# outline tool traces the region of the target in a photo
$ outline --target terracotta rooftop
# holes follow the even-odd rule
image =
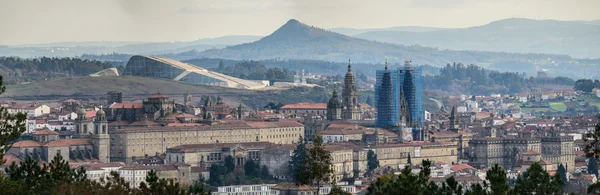
[[[84,145],[91,144],[91,143],[89,139],[63,139],[59,140],[56,140],[45,143],[44,146],[53,147],[62,147],[78,145]]]
[[[39,130],[32,133],[34,135],[58,135],[58,133],[54,131],[47,128],[46,128]]]
[[[522,154],[525,155],[540,155],[540,153],[536,151],[530,150]]]
[[[25,140],[17,142],[12,145],[13,148],[17,147],[21,148],[28,147],[39,147],[42,145],[39,142],[31,140]]]
[[[542,160],[540,160],[539,163],[541,165],[552,165],[552,163],[548,161]]]
[[[96,111],[87,111],[85,115],[86,118],[89,119],[94,118],[96,115]]]
[[[139,109],[143,108],[143,104],[141,103],[114,103],[109,107],[112,109],[126,108],[134,108]]]
[[[169,97],[162,94],[159,92],[155,94],[150,97],[151,98],[165,99]]]
[[[303,185],[298,186],[293,183],[289,183],[285,182],[287,183],[280,183],[270,188],[276,190],[281,190],[285,191],[289,190],[300,191],[310,191],[315,190],[310,187],[311,186]]]
[[[191,172],[194,173],[209,172],[209,171],[201,167],[191,167]]]
[[[246,121],[245,123],[251,127],[254,128],[270,128],[289,127],[303,127],[303,125],[297,122],[293,121],[286,120],[283,120],[279,121],[272,122],[258,121]]]
[[[325,109],[327,108],[327,104],[323,103],[314,103],[304,102],[300,102],[295,104],[289,104],[285,105],[280,109]]]
[[[62,102],[69,103],[74,103],[79,102],[79,101],[72,99],[67,99]]]
[[[21,162],[21,159],[17,156],[15,154],[9,153],[10,154],[5,154],[2,159],[3,159],[5,165],[9,165],[13,163],[13,161],[16,165],[17,164]]]
[[[452,166],[451,170],[457,172],[461,170],[468,169],[476,170],[475,168],[467,164],[456,164],[452,165]]]

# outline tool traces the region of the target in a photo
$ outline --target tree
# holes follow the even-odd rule
[[[296,176],[297,171],[301,169],[305,169],[305,165],[304,163],[306,160],[307,153],[305,143],[302,137],[303,136],[299,136],[298,144],[293,152],[289,165],[289,170],[290,176],[294,182],[298,183]]]
[[[562,165],[564,164],[560,164],[557,170],[556,174],[559,174],[562,182],[565,184],[568,182],[567,176],[567,172],[564,166]]]
[[[267,166],[265,165],[263,165],[260,170],[261,171],[260,174],[262,180],[267,180],[272,179],[271,175],[270,174]]]
[[[483,195],[488,194],[488,193],[484,187],[480,184],[478,183],[474,183],[476,184],[472,184],[469,190],[468,190],[463,194],[468,195]]]
[[[377,155],[373,150],[369,150],[367,154],[367,158],[368,164],[367,163],[368,169],[369,174],[372,174],[372,171],[377,168],[379,167],[379,161],[377,159]]]
[[[486,175],[486,179],[490,182],[490,186],[491,194],[496,195],[500,195],[505,194],[509,191],[509,187],[507,179],[505,170],[497,164],[495,164],[491,169],[487,170]]]
[[[0,120],[0,165],[4,164],[3,156],[8,150],[12,145],[13,141],[19,137],[26,129],[25,123],[26,119],[26,114],[22,113],[10,114],[6,108],[0,106],[0,118],[3,120]],[[0,94],[3,94],[5,91],[5,87],[3,84],[3,77],[4,76],[0,75]]]
[[[562,194],[562,186],[563,184],[560,175],[556,174],[554,177],[550,177],[548,173],[543,169],[541,165],[536,162],[531,165],[531,167],[524,172],[521,177],[517,179],[514,189],[514,192],[518,194],[529,194],[533,193],[540,194]]]
[[[397,177],[393,175],[385,175],[379,178],[368,187],[367,195],[387,195],[398,194],[398,192],[402,192],[402,194],[414,195],[429,194],[440,194],[440,193],[462,190],[462,187],[458,186],[458,182],[455,182],[450,185],[444,183],[443,188],[438,188],[436,183],[429,182],[429,180],[431,161],[423,160],[421,171],[417,174],[412,173],[412,168],[408,165],[403,169]]]
[[[600,194],[600,182],[595,182],[597,183],[591,184],[589,187],[588,185],[587,192],[589,194]]]
[[[336,185],[335,184],[334,182],[331,189],[331,190],[328,195],[353,195],[350,193],[345,191],[340,187]]]
[[[210,175],[211,176],[209,182],[210,185],[213,186],[222,186],[224,182],[225,176],[227,174],[227,170],[226,169],[223,165],[219,164],[212,164],[209,169]]]
[[[191,195],[210,195],[212,194],[210,188],[211,187],[207,187],[209,188],[206,192],[204,183],[197,181],[196,181],[191,185],[189,187],[187,193]]]
[[[306,166],[296,170],[296,179],[298,185],[313,185],[317,188],[315,192],[316,193],[320,192],[321,185],[325,183],[329,183],[334,172],[332,168],[332,157],[329,151],[327,151],[323,145],[323,141],[321,135],[316,135],[313,140],[313,144],[309,150],[303,164],[306,164]]]
[[[588,170],[587,169],[588,173],[589,174],[593,174],[597,176],[598,176],[598,161],[597,159],[593,157],[589,157],[588,168],[587,166]]]
[[[229,173],[234,171],[235,169],[235,165],[234,158],[230,155],[229,155],[225,157],[224,161],[224,165],[226,169],[226,172]]]
[[[408,153],[407,162],[407,164],[412,165],[412,161],[410,153]]]
[[[244,170],[246,175],[249,176],[256,178],[260,178],[260,166],[254,160],[250,159],[248,159],[245,164],[244,166]]]

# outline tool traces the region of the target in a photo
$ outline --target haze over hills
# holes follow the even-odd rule
[[[532,52],[539,53],[566,54],[578,58],[600,58],[600,26],[598,21],[567,21],[545,20],[537,20],[517,18],[501,20],[492,22],[486,25],[460,29],[445,29],[423,32],[388,30],[383,31],[379,30],[374,30],[355,35],[355,37],[371,40],[397,44],[410,45],[419,45],[443,49],[464,50],[491,51],[526,53]]]
[[[204,57],[213,58],[258,60],[265,59],[300,59],[321,60],[337,62],[343,62],[349,59],[356,62],[369,63],[381,63],[387,59],[390,62],[402,62],[406,59],[410,59],[416,64],[428,64],[439,67],[451,62],[461,62],[467,64],[471,63],[497,70],[506,71],[525,72],[548,71],[552,75],[558,75],[576,77],[589,77],[599,75],[598,70],[592,67],[599,64],[597,60],[582,61],[566,55],[562,55],[527,53],[516,53],[471,51],[441,50],[431,47],[399,45],[366,40],[352,37],[310,26],[292,19],[271,34],[255,42],[231,46],[221,49],[214,49],[198,52],[194,55],[189,52],[182,54],[182,58]],[[438,32],[433,31],[428,33]]]
[[[193,41],[173,42],[159,42],[155,43],[149,42],[113,42],[109,41],[105,42],[64,42],[41,44],[10,46],[0,46],[0,52],[4,56],[17,56],[26,58],[43,56],[50,57],[71,57],[80,56],[84,54],[104,54],[115,53],[138,54],[153,54],[178,53],[193,50],[203,51],[207,49],[222,48],[228,45],[234,45],[258,40],[262,36],[242,35],[231,35],[214,38],[204,38]]]
[[[395,26],[397,27],[381,28],[360,29],[352,28],[332,28],[327,30],[329,30],[338,33],[350,36],[353,36],[368,32],[388,31],[392,31],[413,32],[428,32],[440,30],[443,30],[444,28],[429,27],[415,26]]]

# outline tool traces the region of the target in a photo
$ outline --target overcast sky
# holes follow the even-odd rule
[[[486,24],[492,21],[514,17],[523,18],[569,20],[600,20],[600,0],[367,0],[235,0],[171,0],[167,1],[149,0],[0,0],[0,45],[30,44],[69,41],[143,41],[147,42],[168,41],[186,41],[228,35],[268,35],[288,20],[293,18],[307,24],[323,28],[347,27],[354,28],[373,28],[399,26],[466,27]]]

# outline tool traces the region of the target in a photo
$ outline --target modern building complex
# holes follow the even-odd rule
[[[213,72],[201,67],[185,63],[170,59],[147,56],[141,56],[137,55],[131,57],[126,66],[123,73],[124,76],[137,76],[157,78],[168,79],[185,82],[224,87],[229,88],[254,89],[259,89],[267,87],[262,82],[246,80],[229,76],[219,73]]]

